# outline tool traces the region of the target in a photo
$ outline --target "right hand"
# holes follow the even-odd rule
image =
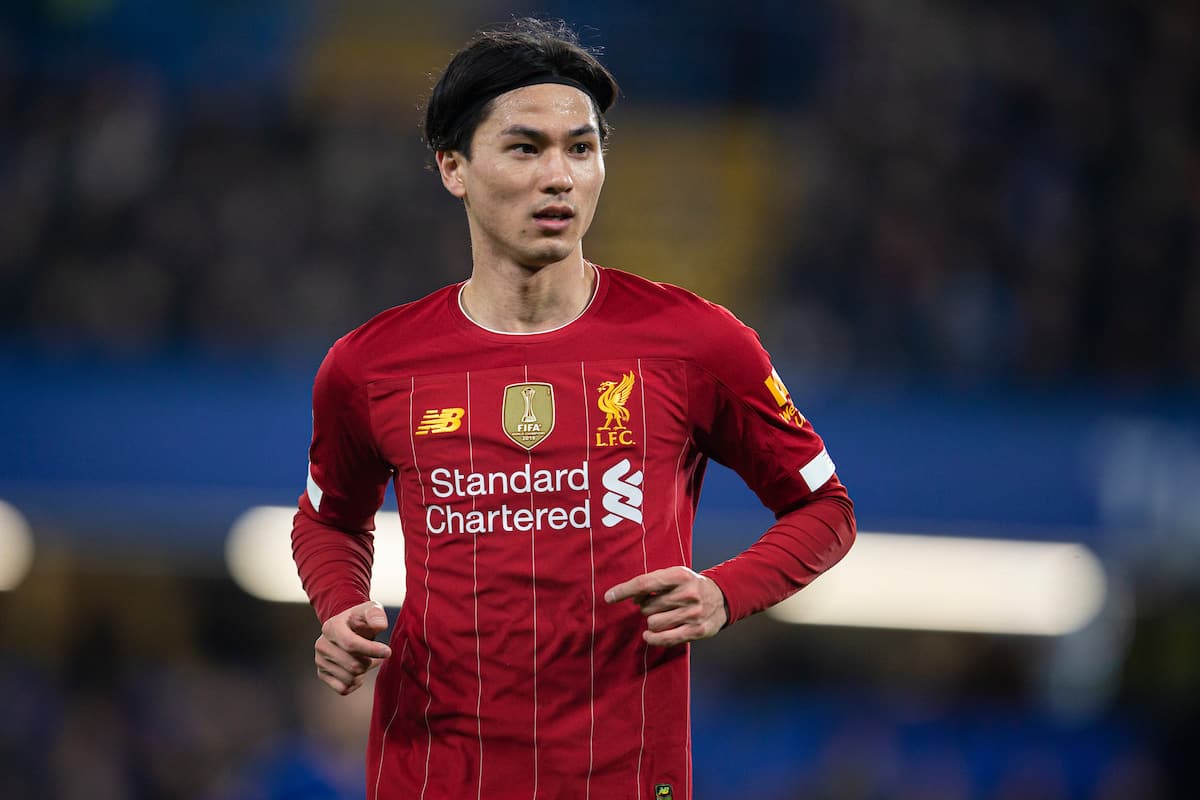
[[[373,601],[368,601],[348,609],[326,620],[322,627],[322,634],[315,642],[315,660],[318,678],[335,691],[344,696],[353,692],[365,682],[367,673],[391,655],[391,647],[381,642],[374,641],[375,636],[388,628],[388,619],[382,605]]]

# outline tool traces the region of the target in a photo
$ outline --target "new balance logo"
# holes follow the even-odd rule
[[[415,431],[415,435],[420,436],[431,434],[439,434],[448,433],[458,430],[461,426],[465,412],[465,408],[445,408],[443,409],[430,409],[426,411]]]
[[[602,485],[607,490],[602,499],[603,508],[608,512],[601,520],[606,527],[613,527],[624,519],[639,524],[643,519],[641,508],[643,501],[643,493],[640,487],[644,481],[641,470],[630,473],[632,466],[628,459],[623,459],[603,473]]]

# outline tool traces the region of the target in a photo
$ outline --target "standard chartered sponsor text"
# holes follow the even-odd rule
[[[507,504],[484,510],[457,511],[450,505],[434,505],[426,507],[426,527],[430,534],[514,532],[527,532],[545,530],[586,529],[590,527],[590,508],[586,501],[575,507],[514,508]]]
[[[550,470],[544,469],[532,470],[529,464],[513,472],[465,472],[459,469],[436,468],[430,472],[431,491],[435,496],[444,500],[456,501],[500,495],[532,495],[532,505],[522,501],[516,506],[505,502],[487,508],[455,508],[453,503],[426,506],[426,529],[431,534],[509,532],[528,532],[544,530],[589,529],[591,524],[589,503],[583,497],[578,505],[538,507],[537,495],[558,495],[567,490],[586,492],[589,488],[588,465],[585,460],[579,467]]]
[[[544,469],[532,470],[528,463],[521,469],[511,472],[464,472],[458,469],[434,468],[430,474],[433,493],[442,499],[503,494],[549,493],[562,491],[565,487],[582,492],[588,490],[588,464],[585,460],[580,467],[551,470]]]

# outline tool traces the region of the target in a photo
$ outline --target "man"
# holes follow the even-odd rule
[[[525,20],[477,36],[445,69],[428,104],[425,132],[446,190],[464,201],[474,264],[469,280],[381,314],[334,344],[316,376],[309,484],[294,522],[293,550],[302,581],[323,624],[315,655],[319,678],[343,695],[361,686],[368,671],[380,665],[368,751],[368,798],[691,798],[688,644],[785,598],[841,559],[855,536],[851,503],[818,436],[797,409],[754,334],[725,310],[682,290],[586,262],[581,245],[604,181],[605,114],[618,95],[615,80],[564,26]],[[733,467],[777,515],[777,522],[744,553],[701,574],[690,570],[692,522],[708,457]],[[404,530],[408,589],[389,646],[372,640],[387,627],[386,613],[369,599],[373,520],[389,481],[394,483]]]

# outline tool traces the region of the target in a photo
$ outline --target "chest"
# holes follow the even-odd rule
[[[624,459],[649,466],[675,460],[690,440],[685,367],[677,360],[632,358],[528,364],[437,373],[375,381],[368,392],[372,427],[382,454],[396,469],[428,473],[441,468],[477,474],[531,465],[531,479],[537,474],[552,484],[569,478],[558,471],[620,462]]]

